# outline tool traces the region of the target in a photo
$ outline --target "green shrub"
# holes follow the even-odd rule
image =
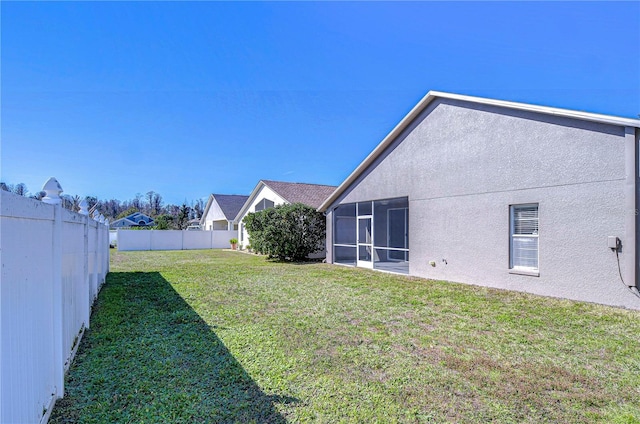
[[[177,228],[174,221],[174,217],[172,215],[164,214],[166,215],[161,215],[155,218],[155,224],[154,229],[159,230],[168,230],[175,229]]]
[[[300,203],[281,205],[254,213],[250,213],[244,218],[243,222],[251,240],[252,251],[277,259],[295,261],[306,259],[309,254],[323,250],[326,236],[326,221],[324,215],[313,208]]]

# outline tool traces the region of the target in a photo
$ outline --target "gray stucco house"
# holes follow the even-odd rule
[[[418,276],[640,309],[640,299],[637,295],[638,273],[638,144],[640,136],[640,120],[487,99],[432,91],[427,94],[318,209],[327,215],[327,261],[336,264],[364,267]]]

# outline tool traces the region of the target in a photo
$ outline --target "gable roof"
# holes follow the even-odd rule
[[[233,220],[249,197],[249,196],[244,195],[211,194],[207,203],[205,209],[201,218],[200,223],[203,224],[211,206],[213,200],[215,199],[227,220]]]
[[[238,221],[240,217],[250,205],[262,187],[268,187],[283,199],[289,203],[301,203],[317,209],[323,202],[326,198],[330,196],[337,187],[333,186],[315,184],[286,182],[269,180],[260,180],[248,198],[235,217],[235,221]]]
[[[283,182],[268,180],[262,180],[263,183],[287,201],[291,203],[302,203],[312,207],[317,208],[334,192],[337,187],[333,186],[302,183]]]
[[[244,195],[234,195],[212,194],[223,212],[225,216],[228,220],[232,220],[237,214],[249,197],[250,196]]]
[[[141,221],[145,222],[145,225],[150,225],[154,223],[154,219],[140,212],[135,212],[127,216],[116,220],[110,223],[111,227],[117,226],[122,222],[126,223],[126,226],[139,226],[139,222]]]
[[[384,151],[435,99],[449,99],[519,110],[601,123],[619,126],[640,128],[640,119],[635,119],[557,108],[485,98],[434,91],[429,91],[420,101],[395,127],[345,180],[317,209],[322,212],[326,211],[329,207]]]

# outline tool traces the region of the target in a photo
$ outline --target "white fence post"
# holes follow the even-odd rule
[[[79,204],[80,209],[79,212],[83,217],[83,230],[84,234],[83,243],[83,256],[84,278],[83,280],[86,288],[87,298],[89,300],[85,306],[84,304],[85,328],[89,328],[90,324],[91,304],[91,287],[89,265],[89,218],[88,203],[85,198]]]
[[[52,176],[43,186],[43,190],[46,194],[42,201],[54,206],[53,238],[52,242],[53,258],[52,272],[53,294],[53,318],[52,316],[54,343],[54,377],[56,393],[56,397],[62,397],[64,393],[64,369],[65,359],[63,344],[63,300],[62,277],[62,201],[59,194],[64,192],[58,181]]]
[[[105,219],[105,230],[104,230],[106,235],[107,241],[109,245],[106,251],[106,255],[105,262],[106,263],[105,276],[110,270],[110,254],[109,227],[109,223],[110,225],[109,219]]]
[[[105,218],[103,214],[100,214],[99,219],[99,226],[98,226],[100,234],[100,245],[101,249],[100,253],[101,269],[100,287],[105,283],[106,275],[106,268],[105,257],[106,253],[102,247],[108,241],[108,237],[105,237],[105,233],[104,228]]]
[[[99,249],[100,244],[99,235],[99,225],[96,225],[95,231],[94,244],[95,244],[93,262],[93,296],[91,300],[93,304],[93,302],[97,297],[100,285],[100,272]],[[94,210],[93,216],[93,220],[97,222],[100,215]]]

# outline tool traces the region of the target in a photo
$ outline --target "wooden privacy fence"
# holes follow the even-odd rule
[[[0,257],[2,266],[0,284],[0,423],[46,423],[56,400],[64,394],[64,375],[72,360],[85,329],[89,327],[91,307],[109,270],[108,222],[100,215],[89,216],[86,202],[81,203],[81,213],[72,212],[62,208],[60,196],[62,189],[55,178],[51,178],[42,189],[47,193],[42,201],[23,197],[0,190]]]

